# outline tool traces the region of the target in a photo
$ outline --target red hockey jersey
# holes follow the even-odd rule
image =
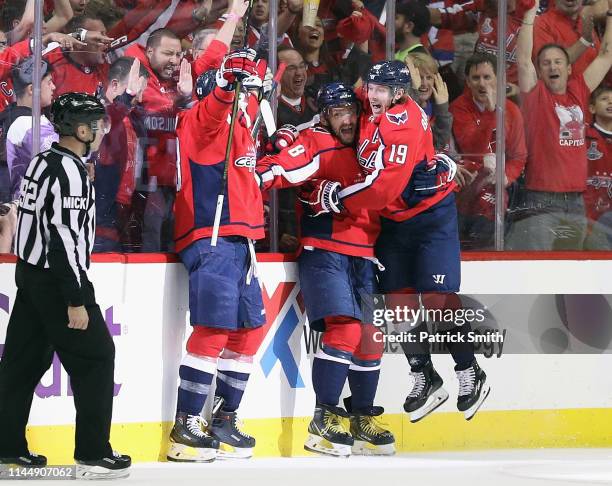
[[[587,215],[590,220],[597,220],[604,213],[612,210],[612,132],[607,131],[595,124],[587,127],[586,134],[587,156],[588,171],[587,186],[584,197]]]
[[[311,179],[326,179],[338,182],[343,186],[348,186],[363,179],[354,148],[343,144],[326,129],[318,125],[301,132],[296,142],[278,154],[261,158],[257,164],[257,171],[262,177],[265,189],[289,187],[300,184]],[[326,214],[313,218],[303,213],[300,218],[301,246],[309,246],[353,256],[374,257],[374,245],[380,230],[379,217],[376,211],[356,208],[347,215]]]
[[[175,202],[175,233],[176,251],[180,251],[198,239],[211,237],[212,233],[217,199],[222,182],[226,144],[229,134],[233,92],[226,92],[217,87],[212,93],[190,109],[179,113],[177,127],[180,163],[179,170],[179,184]],[[235,125],[232,140],[232,146],[219,235],[224,236],[236,235],[254,239],[264,238],[263,203],[261,193],[253,174],[256,160],[256,146],[242,115]],[[257,110],[257,102],[251,97],[248,110],[252,120]]]
[[[381,216],[397,221],[403,221],[415,216],[437,203],[453,191],[455,184],[451,182],[446,189],[422,201],[412,208],[406,202],[410,195],[409,181],[416,165],[430,161],[434,155],[433,138],[427,115],[413,99],[409,98],[406,102],[394,106],[384,114],[376,116],[369,115],[369,102],[365,102],[366,109],[360,119],[360,136],[358,150],[358,160],[364,174],[367,174],[364,181],[344,188],[339,194],[345,207],[351,212],[364,208],[381,210]]]

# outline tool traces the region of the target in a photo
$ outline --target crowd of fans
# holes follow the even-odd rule
[[[337,80],[356,86],[372,64],[386,57],[386,8],[384,0],[321,0],[313,27],[302,24],[303,0],[281,0],[278,12],[270,12],[269,0],[254,0],[248,26],[243,23],[244,0],[142,0],[44,0],[44,20],[40,149],[46,149],[57,137],[44,113],[55,97],[71,90],[96,94],[105,102],[112,129],[90,161],[97,194],[97,227],[95,251],[151,252],[172,251],[173,205],[177,183],[175,118],[194,100],[190,84],[183,81],[189,65],[193,78],[218,65],[227,51],[241,46],[246,31],[247,43],[267,59],[270,45],[269,16],[277,16],[277,61],[286,65],[278,94],[277,125],[309,126],[316,114],[315,97],[320,85]],[[505,247],[514,250],[612,250],[612,0],[540,0],[508,0],[504,57],[506,61],[505,124]],[[459,162],[456,179],[460,232],[463,249],[492,250],[495,230],[496,111],[502,97],[497,92],[498,21],[496,0],[477,0],[465,2],[398,0],[395,18],[395,58],[413,65],[414,97],[431,120],[436,150],[452,154]],[[0,204],[0,252],[10,252],[21,180],[32,154],[33,59],[30,40],[34,23],[34,0],[0,0]],[[294,191],[287,189],[279,192],[279,242],[281,251],[292,252],[298,247]]]

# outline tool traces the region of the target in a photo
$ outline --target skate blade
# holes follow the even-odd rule
[[[127,478],[130,474],[130,467],[118,470],[113,470],[100,466],[92,466],[77,464],[75,471],[75,479],[92,480],[103,480]]]
[[[395,448],[395,443],[379,445],[372,444],[366,441],[361,441],[355,440],[354,444],[352,447],[352,454],[355,455],[377,455],[375,456],[382,455],[387,456],[394,455],[396,451]]]
[[[446,402],[449,396],[448,392],[442,387],[441,387],[433,393],[428,399],[424,406],[410,413],[410,422],[415,423],[421,420],[431,413],[439,407]]]
[[[310,433],[304,445],[304,448],[309,451],[320,454],[328,455],[336,457],[350,457],[352,445],[339,444],[333,443],[328,440]]]
[[[217,449],[207,448],[197,448],[190,446],[173,442],[172,442],[167,455],[167,460],[174,462],[213,462],[217,456]]]
[[[467,421],[471,420],[477,412],[485,400],[488,396],[490,392],[490,387],[486,382],[483,386],[479,399],[475,404],[464,412],[464,416]]]
[[[253,448],[241,448],[232,446],[226,443],[220,442],[220,446],[217,455],[218,458],[222,460],[229,459],[250,459],[253,455]]]

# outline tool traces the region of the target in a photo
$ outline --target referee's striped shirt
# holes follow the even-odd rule
[[[58,278],[64,295],[71,306],[83,305],[80,289],[81,285],[81,276],[89,267],[95,234],[95,194],[83,160],[71,151],[54,143],[50,150],[38,154],[30,163],[21,184],[16,239],[16,250],[19,258],[33,265],[48,269]]]

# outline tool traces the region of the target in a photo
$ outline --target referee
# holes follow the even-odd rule
[[[87,276],[95,233],[95,206],[94,191],[85,166],[85,156],[97,149],[110,127],[103,104],[93,96],[81,93],[68,93],[59,97],[52,105],[53,125],[61,137],[50,149],[35,156],[29,165],[21,185],[15,246],[18,257],[15,276],[17,293],[8,326],[4,350],[0,366],[0,464],[15,464],[21,466],[46,466],[46,458],[29,452],[25,432],[36,385],[50,366],[54,350],[70,377],[76,411],[75,457],[78,476],[89,478],[114,478],[127,476],[131,460],[129,456],[114,453],[109,442],[112,412],[115,348],[99,307],[96,303],[93,286]]]

